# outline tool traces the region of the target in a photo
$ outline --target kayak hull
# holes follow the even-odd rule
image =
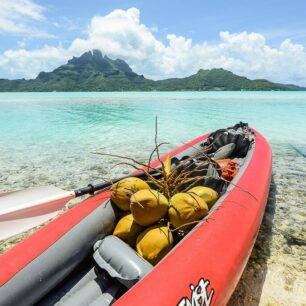
[[[204,221],[199,224],[147,275],[129,290],[117,301],[115,305],[225,305],[228,301],[236,286],[246,264],[252,249],[262,220],[270,186],[272,156],[270,146],[261,134],[254,130],[256,137],[256,142],[248,159],[245,169],[239,173],[229,191],[217,201],[216,207]],[[109,192],[105,192],[96,194],[65,213],[23,241],[0,257],[0,305],[2,296],[18,283],[24,285],[23,292],[27,292],[36,284],[36,293],[25,305],[36,301],[50,291],[50,288],[68,276],[78,263],[88,255],[89,251],[85,252],[85,246],[111,232],[114,225],[114,220],[113,212],[108,204]],[[60,244],[70,243],[72,232],[78,230],[79,235],[86,226],[90,229],[87,236],[88,244],[84,235],[84,242],[76,240],[71,251],[78,255],[73,257],[73,262],[63,268],[63,263],[54,263],[53,271],[57,276],[52,284],[47,273],[42,275],[39,269],[44,261],[42,257],[51,252],[60,256],[67,256],[67,252],[61,247],[55,247]],[[184,157],[195,146],[204,141],[209,135],[204,135],[166,154]],[[90,218],[96,218],[97,213],[102,216],[109,214],[110,218],[97,222],[108,223],[107,230],[103,229],[102,233],[98,226],[93,226],[93,220],[86,222]],[[22,283],[26,276],[25,270],[34,272],[32,285]],[[160,161],[155,161],[154,166],[158,165]],[[42,281],[37,283],[40,276]],[[199,300],[203,304],[196,304]],[[161,159],[165,160],[166,156]]]

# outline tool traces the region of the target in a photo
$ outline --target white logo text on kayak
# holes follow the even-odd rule
[[[185,297],[181,299],[177,306],[209,306],[211,303],[214,293],[214,289],[209,290],[210,281],[209,280],[205,280],[201,278],[198,284],[195,287],[192,283],[190,286],[191,292],[191,298]]]

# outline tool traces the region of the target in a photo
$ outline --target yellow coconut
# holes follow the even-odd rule
[[[130,199],[131,195],[140,190],[144,189],[148,189],[150,188],[148,184],[142,180],[138,178],[134,177],[129,177],[124,179],[123,179],[116,183],[112,185],[111,190],[111,198],[114,203],[120,208],[125,211],[131,210],[130,209]]]
[[[213,189],[208,187],[202,186],[196,186],[187,191],[187,193],[191,193],[195,194],[199,196],[205,201],[209,208],[210,209],[214,204],[217,200],[219,196],[217,192]]]
[[[114,230],[113,234],[134,248],[136,244],[136,240],[138,236],[144,229],[144,228],[136,223],[133,218],[132,214],[128,214],[119,220]]]
[[[144,189],[137,192],[131,196],[130,203],[130,208],[134,219],[139,225],[146,226],[153,224],[161,219],[166,214],[169,207],[167,198],[162,194],[154,190],[148,189]]]
[[[199,220],[206,216],[208,212],[208,207],[204,200],[195,194],[187,193],[177,193],[170,199],[169,203],[169,207],[168,213],[171,224],[176,228],[183,226],[182,230],[187,230],[191,228],[194,224],[184,226],[183,225]]]
[[[169,252],[173,245],[173,238],[172,234],[167,226],[153,225],[155,226],[150,227],[140,234],[137,239],[136,245],[136,249],[138,254],[154,265],[156,264]]]

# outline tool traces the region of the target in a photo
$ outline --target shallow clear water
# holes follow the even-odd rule
[[[229,305],[306,305],[306,298],[303,291],[306,286],[305,272],[306,236],[306,215],[305,211],[306,195],[305,183],[306,173],[306,92],[184,92],[164,93],[153,92],[143,93],[0,93],[0,191],[18,189],[31,186],[53,184],[67,189],[81,187],[110,176],[110,170],[119,160],[114,158],[95,155],[90,152],[99,152],[126,155],[145,161],[154,147],[155,123],[155,116],[158,116],[158,142],[170,142],[162,148],[163,153],[199,135],[243,121],[247,122],[263,134],[270,141],[273,151],[273,179],[266,212],[258,238],[247,267]],[[12,246],[26,235],[22,234],[0,243],[0,253]],[[112,170],[112,175],[121,175],[127,171],[121,167]]]
[[[164,152],[204,133],[242,121],[247,122],[265,135],[272,144],[281,143],[285,144],[292,143],[305,153],[306,135],[306,92],[182,92],[166,93],[152,92],[148,93],[0,93],[0,165],[2,174],[0,180],[0,190],[50,183],[65,187],[78,187],[106,176],[109,171],[109,165],[114,163],[114,159],[93,155],[92,151],[130,155],[142,159],[147,158],[154,145],[154,119],[158,115],[158,136],[159,142],[165,141],[170,143],[162,148]],[[120,169],[112,173],[120,174]]]

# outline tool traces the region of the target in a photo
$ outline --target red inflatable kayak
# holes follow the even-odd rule
[[[270,186],[272,157],[269,144],[261,134],[252,129],[247,136],[240,132],[240,126],[235,129],[228,129],[217,131],[223,138],[219,148],[236,141],[234,152],[228,153],[233,156],[231,166],[238,164],[238,172],[233,174],[233,180],[226,187],[222,186],[221,196],[208,215],[198,224],[154,267],[141,260],[120,242],[112,239],[112,231],[118,219],[116,209],[109,201],[109,191],[97,193],[65,213],[11,249],[0,257],[0,305],[25,305],[111,305],[177,305],[181,306],[200,305],[225,305],[234,291],[252,250],[263,216]],[[208,144],[214,153],[219,150],[213,138],[216,133],[201,136],[167,154],[179,160]],[[228,170],[226,175],[230,175],[234,171]],[[156,161],[151,164],[157,166],[160,162]],[[160,159],[166,160],[166,155]],[[237,138],[241,141],[238,145]]]

